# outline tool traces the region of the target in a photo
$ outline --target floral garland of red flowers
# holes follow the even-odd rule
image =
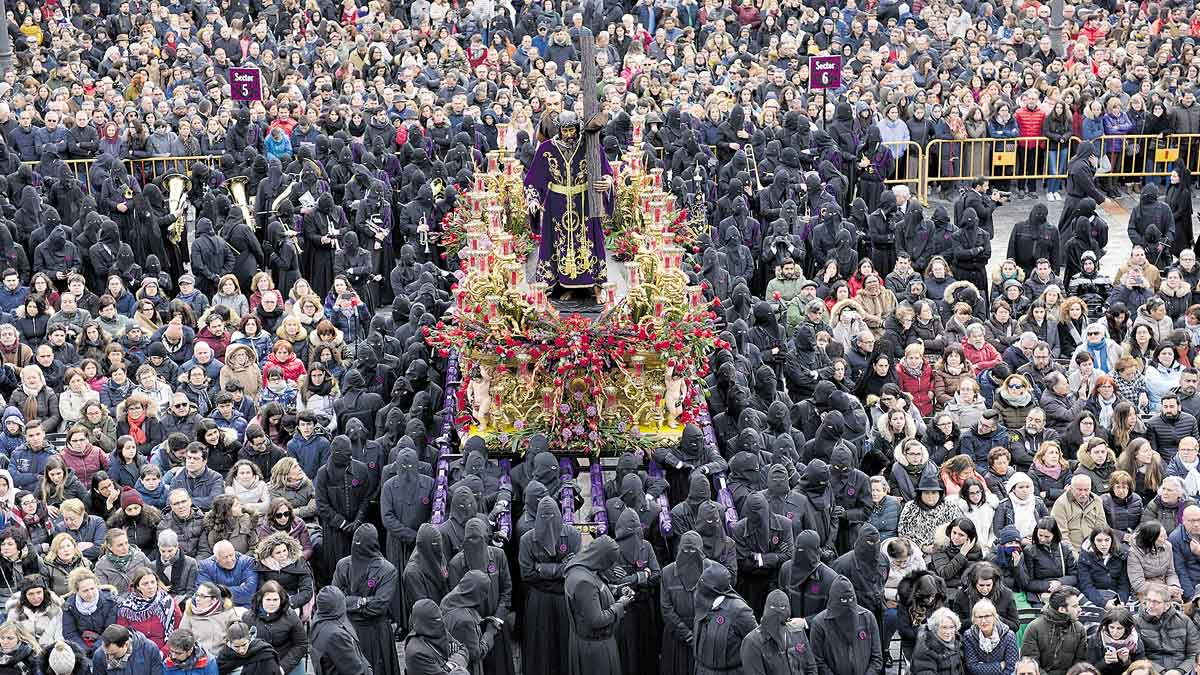
[[[544,313],[522,336],[495,332],[483,319],[486,309],[469,305],[454,323],[439,322],[433,329],[424,329],[428,343],[444,357],[453,349],[464,355],[487,355],[500,360],[495,372],[502,373],[523,354],[529,369],[546,374],[540,384],[551,386],[555,393],[547,415],[514,421],[514,431],[498,433],[498,442],[519,452],[529,434],[545,433],[554,449],[568,453],[596,455],[609,450],[625,451],[652,448],[655,440],[644,437],[637,426],[600,417],[597,403],[606,399],[605,389],[613,372],[621,370],[633,355],[656,355],[664,364],[695,379],[686,386],[679,425],[695,422],[704,397],[695,383],[708,374],[708,354],[724,346],[714,330],[715,313],[704,307],[684,312],[681,318],[661,322],[643,321],[635,325],[620,305],[594,322],[580,315],[558,316]],[[454,422],[461,432],[474,423],[466,397],[470,376],[466,371],[457,393],[459,412]],[[566,391],[569,382],[583,382],[586,390]]]

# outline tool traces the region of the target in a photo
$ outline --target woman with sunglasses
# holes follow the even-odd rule
[[[276,581],[287,594],[289,605],[307,617],[311,610],[310,605],[314,596],[315,590],[312,570],[298,541],[284,532],[276,532],[259,542],[254,554],[256,560],[255,567],[260,585],[267,581]]]

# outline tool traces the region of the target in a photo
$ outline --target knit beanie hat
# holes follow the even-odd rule
[[[45,675],[71,675],[75,669],[76,663],[76,656],[71,647],[64,642],[60,640],[53,647],[48,656],[48,663],[51,672]]]
[[[135,504],[140,506],[144,506],[144,501],[138,493],[129,486],[124,486],[121,492],[120,499],[120,507],[123,509],[130,505]]]

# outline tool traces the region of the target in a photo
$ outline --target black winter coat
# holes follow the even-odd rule
[[[275,649],[280,667],[284,673],[290,673],[292,669],[304,659],[308,652],[309,643],[308,636],[303,623],[295,611],[290,608],[288,601],[284,597],[282,607],[273,614],[266,614],[260,609],[249,609],[243,614],[242,621],[256,629],[257,638],[264,641]]]

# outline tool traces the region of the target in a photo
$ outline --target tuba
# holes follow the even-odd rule
[[[232,201],[242,213],[244,220],[251,231],[255,231],[255,221],[251,214],[250,202],[247,191],[247,185],[248,179],[244,176],[236,176],[227,180],[224,185]]]
[[[191,189],[191,180],[186,176],[179,173],[173,173],[163,177],[163,184],[166,188],[168,193],[168,211],[176,216],[175,220],[168,228],[169,241],[175,245],[179,245],[182,241],[185,230],[184,212],[186,204],[186,195]]]

